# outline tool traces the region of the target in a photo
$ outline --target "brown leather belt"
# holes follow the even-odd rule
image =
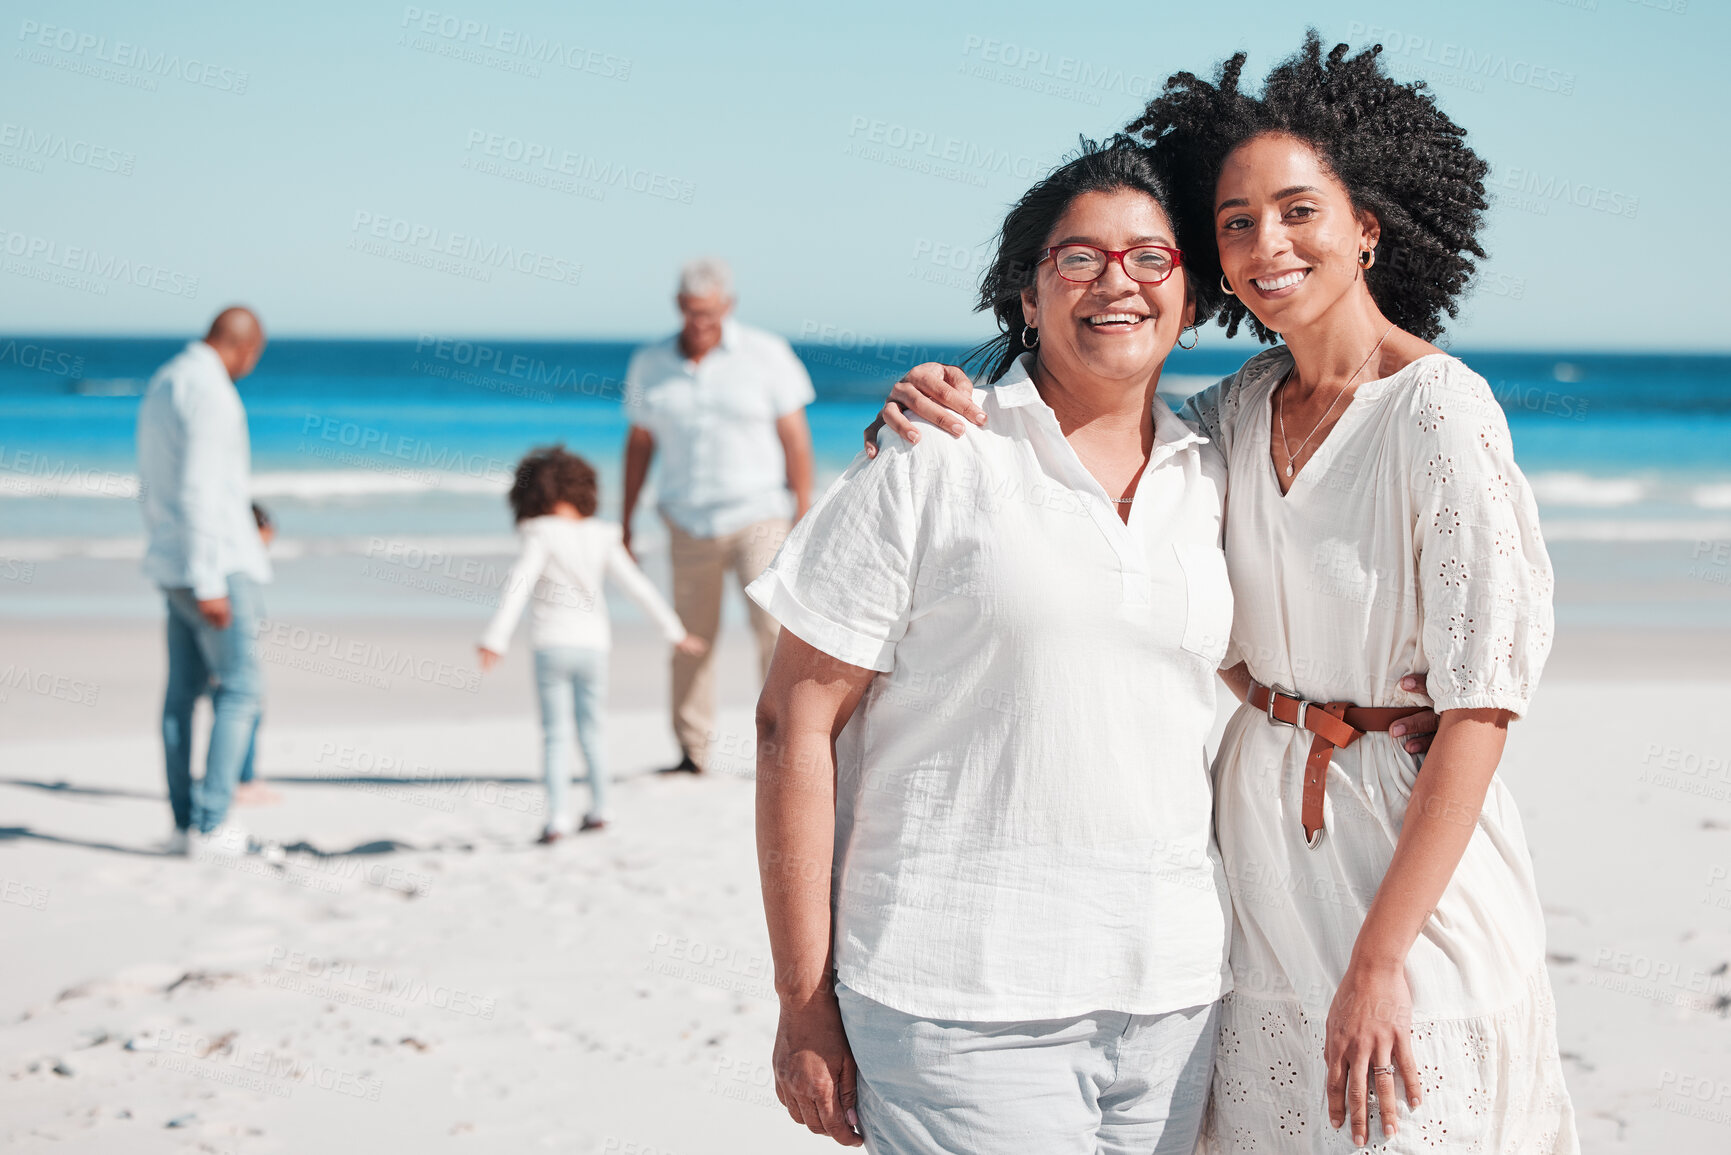
[[[1312,733],[1313,741],[1306,762],[1302,800],[1301,819],[1308,846],[1313,849],[1319,845],[1324,831],[1324,804],[1326,776],[1333,750],[1346,748],[1367,732],[1385,732],[1397,720],[1423,711],[1425,707],[1359,707],[1346,702],[1315,703],[1253,681],[1246,701],[1251,707],[1265,712],[1270,721],[1287,724]]]

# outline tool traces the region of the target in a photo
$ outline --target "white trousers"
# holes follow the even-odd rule
[[[858,1110],[867,1152],[879,1155],[1191,1155],[1197,1144],[1215,1059],[1218,1002],[1153,1016],[1101,1011],[1070,1019],[1017,1022],[972,1022],[925,1019],[894,1010],[838,983],[836,989],[848,1041],[858,1068]]]

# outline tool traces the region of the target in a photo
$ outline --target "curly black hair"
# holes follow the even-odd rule
[[[1376,305],[1393,323],[1427,340],[1440,335],[1444,315],[1457,316],[1459,298],[1484,254],[1477,237],[1487,205],[1483,182],[1489,166],[1465,144],[1465,131],[1442,113],[1424,82],[1398,83],[1380,65],[1381,44],[1349,57],[1349,45],[1337,44],[1324,58],[1320,37],[1312,28],[1300,50],[1270,71],[1259,99],[1239,90],[1246,54],[1238,53],[1220,65],[1213,85],[1188,72],[1177,72],[1126,131],[1151,146],[1173,186],[1179,229],[1213,238],[1216,182],[1226,158],[1238,146],[1262,133],[1286,133],[1308,143],[1346,189],[1356,210],[1373,213],[1382,227],[1377,260],[1365,278]],[[1212,306],[1230,337],[1246,322],[1263,343],[1278,341],[1239,300],[1221,292],[1218,252],[1212,240],[1184,251],[1199,300]]]
[[[582,516],[593,516],[598,506],[598,483],[596,471],[583,459],[566,451],[563,444],[532,449],[517,465],[508,500],[517,522],[551,514],[555,505],[561,501],[571,503]]]
[[[1074,200],[1088,192],[1128,189],[1149,194],[1172,221],[1185,266],[1190,265],[1192,251],[1201,246],[1213,257],[1212,223],[1199,233],[1186,231],[1173,210],[1173,199],[1155,153],[1123,133],[1102,142],[1081,138],[1077,153],[1029,189],[1010,210],[998,234],[996,251],[982,274],[976,311],[991,312],[997,320],[1000,335],[973,349],[963,358],[964,365],[988,368],[987,381],[996,382],[1028,347],[1023,341],[1022,291],[1034,282],[1039,258],[1055,225]],[[1197,325],[1206,319],[1199,306]],[[1194,276],[1187,271],[1187,283],[1194,285]]]

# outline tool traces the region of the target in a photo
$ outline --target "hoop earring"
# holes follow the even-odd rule
[[[1199,342],[1199,335],[1194,325],[1181,330],[1176,342],[1178,348],[1185,350],[1190,350],[1195,348]],[[1183,343],[1182,337],[1185,333],[1189,333],[1192,337],[1191,343],[1187,345]]]
[[[1236,296],[1235,291],[1231,288],[1223,272],[1220,279],[1220,286],[1223,292],[1228,295]]]
[[[1375,254],[1374,249],[1361,251],[1358,259],[1358,263],[1361,268],[1368,271],[1375,263]]]
[[[1037,330],[1030,326],[1024,325],[1021,335],[1021,341],[1025,348],[1030,349],[1035,349],[1038,345],[1039,339]]]

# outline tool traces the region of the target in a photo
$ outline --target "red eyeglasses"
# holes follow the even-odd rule
[[[1061,277],[1072,282],[1089,283],[1099,279],[1112,261],[1116,261],[1131,280],[1144,284],[1159,284],[1166,280],[1182,262],[1181,250],[1155,245],[1143,245],[1120,251],[1105,250],[1091,245],[1073,243],[1048,248],[1041,253],[1040,260],[1053,259],[1055,269]]]

